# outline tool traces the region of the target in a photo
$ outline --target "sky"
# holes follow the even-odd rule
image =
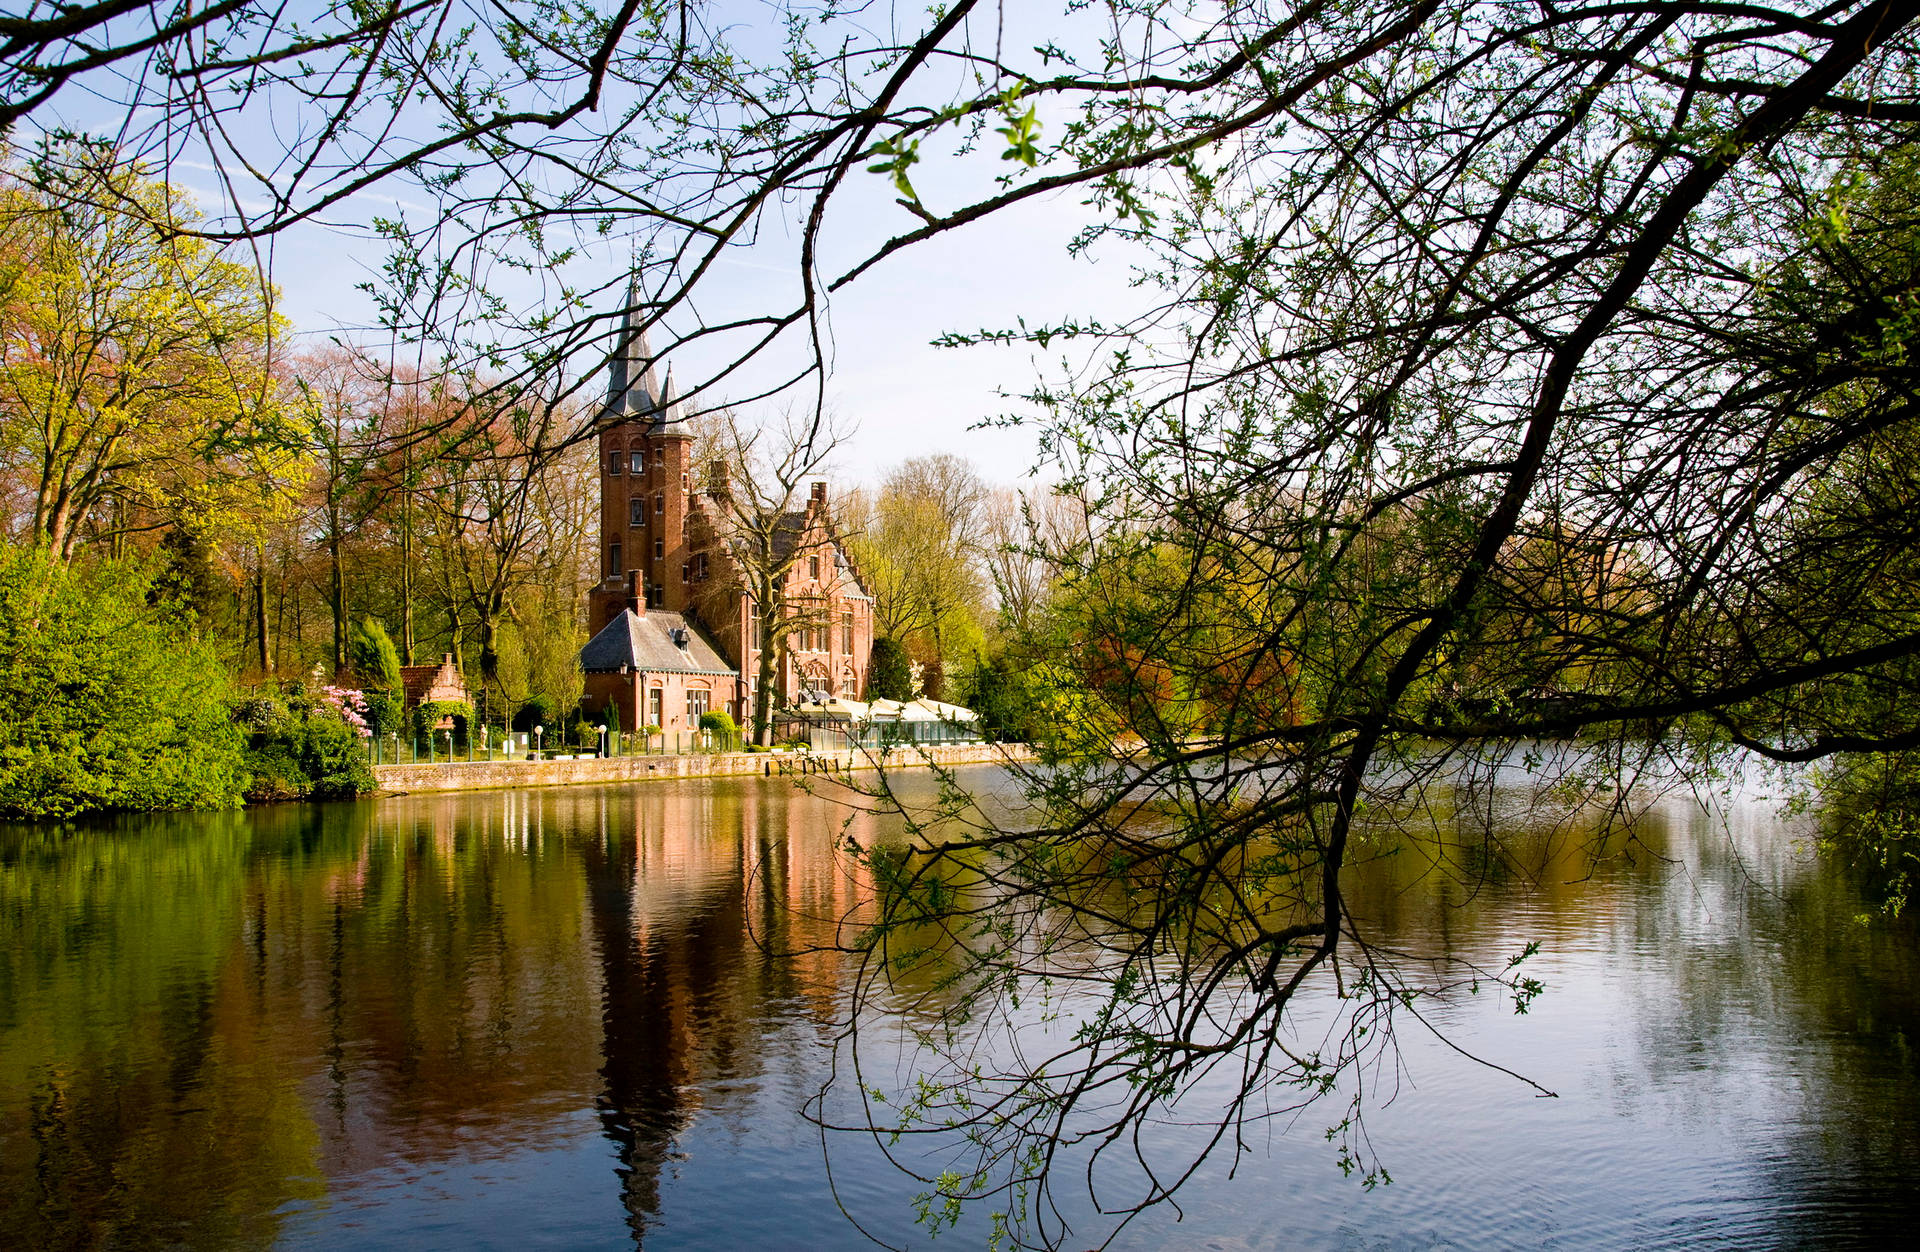
[[[992,481],[1014,484],[1035,469],[1036,441],[1030,429],[977,429],[981,420],[1023,407],[1001,395],[1029,390],[1045,366],[1060,366],[1061,344],[1042,357],[1027,345],[938,350],[929,341],[946,332],[1067,320],[1119,323],[1142,306],[1144,298],[1129,285],[1129,260],[1109,250],[1096,260],[1068,256],[1067,243],[1093,214],[1078,192],[1030,203],[899,253],[832,300],[833,369],[826,391],[839,425],[854,432],[835,456],[835,473],[855,482],[873,482],[905,458],[938,453],[961,454]],[[307,340],[380,341],[371,300],[357,286],[374,278],[386,251],[365,226],[377,214],[422,219],[425,197],[401,181],[362,193],[335,210],[331,224],[302,224],[271,239],[260,254],[281,294],[281,310]],[[710,320],[787,305],[796,284],[793,242],[770,230],[760,243],[725,262],[702,292],[697,315]],[[845,254],[917,225],[884,176],[860,172],[836,206],[825,251]],[[1069,39],[1055,6],[1008,2],[989,11],[1008,50]],[[982,152],[970,169],[932,157],[914,173],[916,186],[935,209],[977,193],[997,154]],[[44,127],[110,125],[113,114],[97,99],[71,93],[35,121]],[[214,167],[188,150],[167,171],[172,181],[210,206],[222,201]],[[235,128],[265,155],[274,152],[280,134],[313,124],[301,115],[242,116]],[[720,363],[694,344],[668,360],[686,377],[702,377]],[[719,12],[736,15],[746,43],[760,36],[751,23],[766,10],[754,0],[723,0]],[[777,358],[764,369],[748,369],[721,382],[718,397],[752,394],[757,379],[772,376]],[[627,259],[625,240],[585,263],[604,265],[610,294]],[[777,402],[762,401],[741,411],[746,418],[770,414]],[[668,321],[684,334],[694,311]],[[902,20],[921,21],[923,11],[912,6]],[[874,7],[866,16],[883,21],[890,10]]]
[[[835,363],[827,388],[829,408],[853,433],[835,456],[835,471],[854,482],[875,483],[893,466],[910,457],[950,452],[971,460],[990,481],[1014,485],[1036,467],[1036,441],[1030,429],[977,429],[981,419],[1026,408],[1015,398],[1061,358],[1060,345],[1041,355],[1028,345],[936,349],[930,342],[945,332],[1009,326],[1020,316],[1035,325],[1072,318],[1112,324],[1142,304],[1124,257],[1069,257],[1066,245],[1092,211],[1064,194],[901,252],[841,293],[829,304]],[[374,321],[372,304],[356,285],[370,279],[385,253],[356,229],[301,227],[276,241],[269,260],[286,315],[305,338],[365,338]],[[764,307],[767,287],[785,288],[792,269],[742,257],[717,276],[710,318],[730,308]],[[854,203],[841,229],[870,235],[891,234],[913,219],[890,203]],[[707,364],[700,351],[688,350],[678,368],[698,372]],[[754,370],[732,385],[749,393]],[[760,401],[756,408],[770,412],[776,401]],[[608,257],[610,274],[625,257]]]

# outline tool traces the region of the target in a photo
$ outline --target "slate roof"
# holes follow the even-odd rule
[[[734,671],[695,625],[681,613],[650,609],[643,617],[625,608],[582,648],[579,659],[585,672],[618,672],[622,668],[651,673],[674,673],[736,676]],[[674,631],[685,631],[686,646],[681,646],[674,641]]]
[[[781,513],[773,537],[773,552],[776,562],[784,562],[803,538],[807,529],[807,513],[803,511]]]

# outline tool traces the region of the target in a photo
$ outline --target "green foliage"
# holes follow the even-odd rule
[[[379,787],[371,771],[363,736],[325,701],[311,697],[297,685],[290,691],[285,705],[269,698],[249,698],[233,705],[233,722],[249,731],[245,760],[250,776],[245,798],[254,803],[301,799],[322,800],[349,799],[375,791]]]
[[[980,715],[983,728],[991,739],[1027,743],[1039,737],[1042,714],[1037,694],[1027,679],[1027,673],[1002,652],[990,658],[979,658],[969,679],[965,704]]]
[[[379,736],[402,733],[405,728],[404,690],[398,651],[384,627],[373,617],[365,617],[351,626],[348,639],[349,664],[361,686],[367,709],[366,719],[373,734]]]
[[[157,592],[149,566],[132,561],[65,566],[39,551],[0,546],[0,708],[0,815],[55,818],[93,811],[231,807],[239,802],[243,785],[241,732],[228,718],[229,683],[210,646],[194,636],[172,600]]]
[[[906,652],[897,641],[888,636],[874,639],[869,662],[868,694],[871,699],[890,699],[904,701],[914,698],[910,662]]]
[[[403,688],[399,653],[384,626],[373,617],[364,617],[351,627],[348,642],[349,662],[362,689],[398,692]]]
[[[1909,753],[1874,753],[1847,756],[1820,777],[1818,801],[1822,822],[1821,847],[1840,856],[1867,873],[1869,888],[1887,917],[1899,917],[1908,906],[1920,868],[1920,755]]]
[[[554,724],[555,716],[553,704],[546,696],[536,695],[525,702],[514,716],[512,723],[512,729],[518,732],[529,733],[537,726],[546,726]]]
[[[610,700],[602,714],[601,725],[610,732],[618,733],[622,730],[619,702]]]
[[[724,710],[709,710],[700,716],[698,725],[701,730],[732,736],[738,735],[740,729],[730,714]]]
[[[474,710],[472,704],[461,701],[424,701],[412,709],[411,720],[413,733],[422,737],[439,732],[435,729],[440,721],[447,718],[455,720],[453,730],[456,738],[463,739],[469,734],[474,722]]]

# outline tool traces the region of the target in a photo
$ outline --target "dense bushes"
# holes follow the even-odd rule
[[[1003,653],[989,659],[976,657],[976,665],[969,679],[964,703],[980,715],[982,731],[997,741],[1031,742],[1042,733],[1044,719],[1027,674]]]
[[[870,655],[868,693],[870,699],[888,699],[906,701],[914,698],[911,663],[904,648],[896,641],[886,636],[874,639]]]
[[[228,718],[229,683],[211,648],[192,633],[190,618],[154,582],[152,570],[142,562],[103,562],[86,567],[64,565],[39,551],[0,546],[0,770],[0,815],[34,817],[66,816],[98,810],[228,807],[238,804],[244,784],[241,731]]]
[[[1871,753],[1840,756],[1816,776],[1814,791],[1801,801],[1816,798],[1821,818],[1821,846],[1839,854],[1866,873],[1868,890],[1886,915],[1897,917],[1908,908],[1920,873],[1920,755],[1905,753]]]
[[[327,688],[313,694],[295,685],[284,700],[256,696],[235,704],[233,720],[247,732],[246,764],[250,775],[245,798],[254,802],[296,799],[345,799],[372,792],[377,786],[368,763],[361,726],[353,723],[364,718],[355,694]]]

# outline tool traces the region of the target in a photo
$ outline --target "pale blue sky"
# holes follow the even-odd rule
[[[1071,194],[1037,202],[909,250],[878,267],[831,302],[834,367],[828,386],[829,405],[856,433],[840,454],[838,469],[848,479],[870,481],[906,457],[946,451],[966,456],[994,481],[1017,483],[1034,464],[1034,439],[1025,430],[969,430],[981,418],[1019,407],[996,392],[1028,390],[1042,365],[1057,365],[1061,352],[1088,349],[1056,342],[1041,362],[1027,346],[939,350],[928,343],[942,332],[1075,319],[1115,324],[1141,308],[1143,297],[1129,288],[1127,258],[1107,248],[1098,261],[1068,257],[1066,244],[1093,212]],[[355,285],[370,280],[384,251],[359,224],[402,212],[415,223],[430,215],[422,194],[398,182],[339,205],[332,225],[302,225],[260,245],[289,317],[304,336],[372,340],[373,306]],[[774,227],[719,271],[701,291],[698,314],[708,321],[791,303],[796,250]],[[862,172],[838,202],[821,250],[827,264],[918,223],[894,202],[887,178]],[[914,172],[923,200],[938,211],[979,195],[993,175],[1006,171],[992,144],[963,162],[941,161],[928,144],[929,159]],[[1008,50],[1069,39],[1052,7],[1012,3],[992,13]],[[69,94],[58,111],[34,118],[40,125],[108,124],[112,114],[99,99]],[[187,158],[172,166],[171,178],[210,205],[221,202],[211,165]],[[271,155],[275,135],[306,121],[297,116],[234,118]],[[720,354],[694,345],[673,356],[683,379],[717,368]],[[721,384],[722,394],[748,395],[775,372],[778,356],[763,368],[749,368]],[[599,261],[611,272],[625,264],[627,243],[618,240]],[[736,0],[747,30],[758,8],[752,0]],[[1042,111],[1043,141],[1059,124]],[[892,10],[874,10],[868,20],[884,20]],[[924,12],[915,6],[903,16],[918,21]],[[683,330],[693,323],[684,317],[669,320]],[[538,299],[529,281],[525,303]]]

